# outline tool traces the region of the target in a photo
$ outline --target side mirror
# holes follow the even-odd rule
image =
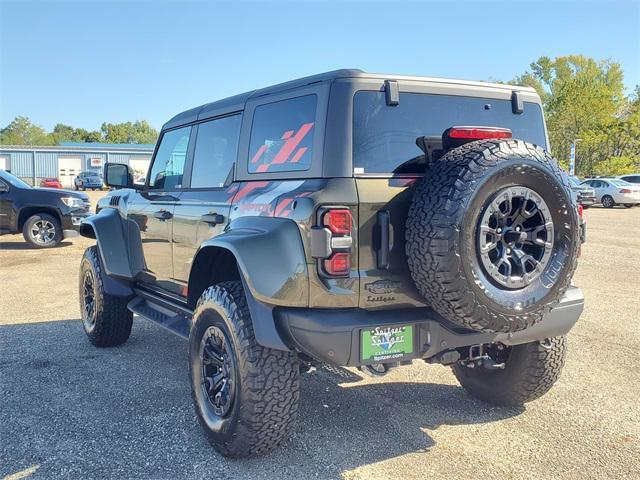
[[[131,188],[140,189],[141,185],[135,185],[133,181],[133,176],[128,165],[117,163],[106,163],[104,167],[104,173],[105,185],[116,188]]]

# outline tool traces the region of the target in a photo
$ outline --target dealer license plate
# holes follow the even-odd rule
[[[380,362],[392,360],[400,360],[404,357],[413,353],[413,325],[408,325],[404,326],[380,327],[361,330],[361,360]]]

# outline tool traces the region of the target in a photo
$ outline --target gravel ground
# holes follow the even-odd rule
[[[354,370],[321,371],[302,377],[301,418],[296,434],[285,447],[264,458],[232,462],[221,457],[206,443],[193,411],[187,379],[186,342],[146,321],[135,321],[131,339],[122,347],[99,350],[89,345],[78,319],[77,274],[81,253],[92,242],[81,238],[54,250],[31,250],[18,235],[0,238],[0,477],[60,478],[318,478],[377,479],[390,478],[533,478],[637,478],[640,471],[640,373],[638,314],[640,310],[640,208],[606,210],[594,207],[586,212],[590,231],[574,282],[583,288],[588,302],[583,316],[569,336],[570,351],[562,377],[549,394],[523,408],[494,408],[473,399],[459,387],[449,369],[420,363],[397,369],[382,379],[361,378]]]

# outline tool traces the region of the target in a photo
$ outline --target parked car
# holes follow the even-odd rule
[[[625,175],[622,175],[617,178],[635,185],[640,185],[640,174],[629,174]]]
[[[61,189],[64,187],[63,186],[60,181],[56,178],[43,178],[40,183],[40,187],[51,188]]]
[[[75,190],[85,190],[89,189],[96,190],[101,190],[103,187],[103,179],[98,173],[89,171],[83,171],[76,176],[74,180],[74,186]]]
[[[89,341],[99,348],[123,344],[130,335],[134,313],[188,339],[189,375],[196,414],[211,444],[224,455],[236,457],[263,454],[283,443],[295,424],[300,394],[300,373],[318,362],[357,367],[376,376],[417,359],[451,367],[463,387],[473,396],[498,405],[520,405],[544,395],[558,379],[565,358],[567,334],[583,311],[583,295],[571,282],[581,244],[579,211],[565,172],[549,154],[540,98],[533,88],[451,80],[367,74],[359,70],[342,70],[296,80],[194,108],[169,120],[162,129],[145,185],[135,184],[128,164],[105,164],[105,182],[116,189],[98,202],[99,212],[82,223],[80,234],[98,240],[82,257],[79,274],[81,317]]]
[[[623,205],[628,208],[640,203],[640,187],[620,179],[602,178],[596,179],[589,179],[582,182],[581,185],[589,186],[595,190],[597,202],[602,204],[606,208],[612,208],[617,205]]]
[[[90,202],[86,194],[81,194],[67,190],[32,187],[17,177],[0,169],[0,234],[13,234],[22,232],[25,240],[34,246],[44,248],[53,247],[59,244],[62,240],[70,237],[77,236],[81,220],[89,215]]]
[[[581,181],[576,176],[570,176],[570,181],[571,187],[577,196],[577,202],[585,208],[587,208],[597,203],[595,191],[592,187],[585,185],[581,184]]]

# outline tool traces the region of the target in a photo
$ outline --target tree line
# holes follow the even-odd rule
[[[32,123],[28,117],[17,116],[12,122],[0,131],[0,144],[9,145],[33,145],[37,146],[48,145],[58,145],[64,142],[76,142],[87,143],[91,142],[110,143],[155,144],[159,133],[145,120],[132,122],[116,123],[103,123],[99,131],[92,131],[63,124],[56,124],[51,132],[47,132],[41,127]]]
[[[576,173],[581,176],[596,175],[615,175],[640,171],[640,87],[636,86],[631,94],[625,94],[623,79],[623,70],[620,64],[611,60],[597,60],[579,55],[571,55],[552,59],[545,56],[532,63],[529,70],[514,78],[510,83],[530,86],[536,89],[543,102],[552,152],[564,167],[568,168],[571,144],[576,142]],[[50,133],[34,124],[26,117],[16,117],[9,125],[0,130],[0,144],[23,145],[56,145],[62,142],[149,143],[155,143],[159,133],[145,121],[128,122],[116,124],[103,123],[99,131],[90,131],[58,123]]]

